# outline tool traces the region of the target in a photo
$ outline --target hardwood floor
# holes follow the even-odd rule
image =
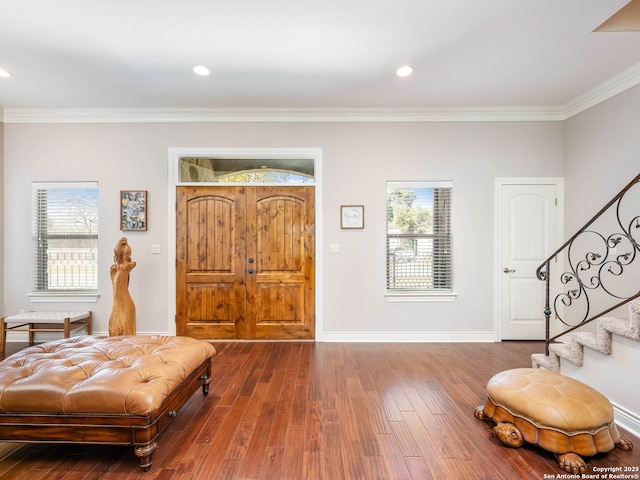
[[[492,436],[490,424],[474,419],[473,409],[484,402],[487,379],[504,369],[530,366],[530,353],[544,351],[542,342],[390,344],[286,342],[213,343],[218,351],[213,364],[213,380],[208,398],[196,392],[160,439],[160,448],[154,455],[151,470],[143,473],[131,447],[84,446],[0,443],[0,479],[76,479],[132,480],[237,479],[297,480],[378,479],[448,480],[467,479],[524,479],[563,478],[553,456],[537,447],[507,448]],[[636,445],[634,452],[615,451],[587,459],[588,474],[597,474],[595,467],[630,467],[636,475],[640,464],[640,439],[627,435]]]

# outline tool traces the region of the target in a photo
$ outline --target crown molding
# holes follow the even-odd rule
[[[414,109],[336,108],[301,109],[289,108],[255,109],[175,108],[0,108],[0,120],[7,124],[34,123],[237,123],[265,123],[290,122],[294,123],[387,122],[501,122],[532,121],[563,121],[640,84],[640,62],[562,106],[466,107],[449,107]]]
[[[563,120],[570,118],[629,89],[634,87],[640,84],[640,63],[639,63],[613,77],[566,104],[561,109],[563,112]]]
[[[4,123],[189,123],[306,122],[461,122],[478,121],[559,121],[563,119],[562,111],[554,107],[443,107],[426,109],[372,109],[366,108],[344,109],[333,108],[321,109],[214,109],[194,108],[190,109],[162,108],[18,108],[4,108]]]

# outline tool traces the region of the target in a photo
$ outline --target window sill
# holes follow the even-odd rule
[[[98,292],[70,292],[66,293],[50,292],[32,292],[27,295],[32,303],[96,303],[100,295]]]
[[[387,301],[391,303],[395,303],[410,302],[414,303],[431,302],[451,302],[455,300],[458,294],[454,292],[392,292],[387,291],[385,295]]]

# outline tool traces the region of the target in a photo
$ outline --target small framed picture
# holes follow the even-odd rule
[[[364,229],[364,205],[341,205],[341,229]]]
[[[148,196],[146,190],[124,190],[120,192],[120,229],[123,231],[147,231],[147,200]]]

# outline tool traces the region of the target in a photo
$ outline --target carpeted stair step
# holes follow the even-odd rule
[[[596,320],[596,332],[573,332],[568,335],[570,341],[565,343],[553,343],[549,345],[549,356],[542,354],[532,354],[532,366],[556,371],[560,371],[560,358],[566,359],[578,366],[582,366],[584,353],[583,348],[585,346],[607,355],[612,354],[612,334],[616,334],[621,336],[640,341],[640,302],[629,302],[629,318],[603,317]]]
[[[578,366],[583,366],[583,346],[577,343],[569,342],[571,343],[553,343],[549,345],[550,354],[554,354],[560,358],[565,359]]]
[[[640,314],[634,310],[634,308],[630,307],[630,311],[631,315],[629,319],[610,317],[602,318],[597,321],[599,330],[601,328],[609,332],[628,338],[636,340],[640,340]]]
[[[548,356],[544,354],[532,354],[531,356],[533,368],[542,368],[553,371],[559,372],[560,368],[560,364],[558,355],[552,354]]]
[[[606,355],[610,355],[612,342],[610,333],[602,329],[598,329],[598,334],[591,332],[575,332],[570,334],[569,336],[574,343],[588,347]]]

